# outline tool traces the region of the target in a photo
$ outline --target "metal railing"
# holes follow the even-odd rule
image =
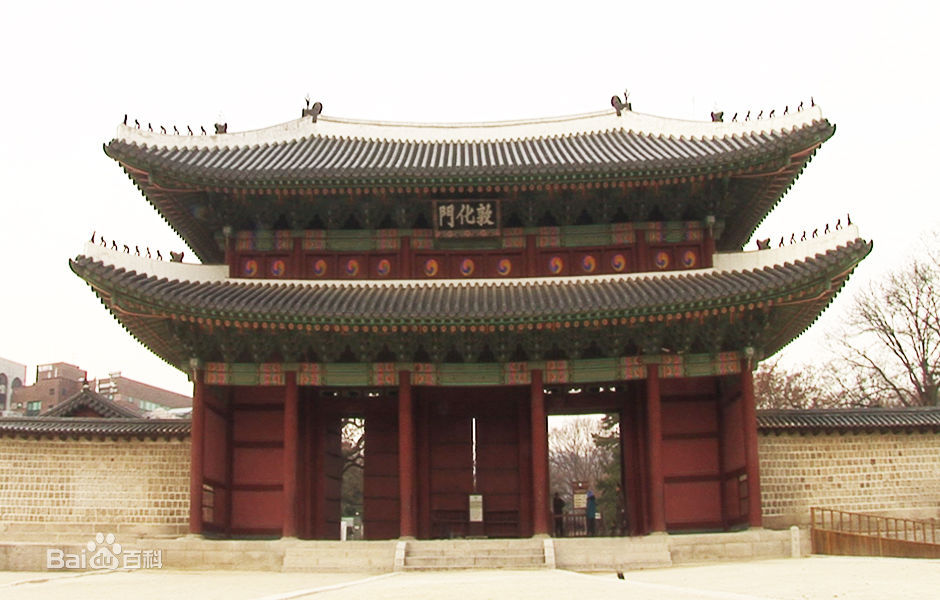
[[[828,554],[915,557],[940,557],[940,545],[937,534],[938,525],[935,521],[917,520],[860,513],[816,507],[811,507],[811,534],[814,553]]]

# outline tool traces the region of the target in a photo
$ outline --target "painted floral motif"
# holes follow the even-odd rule
[[[611,257],[611,265],[612,269],[616,272],[622,272],[626,269],[627,263],[626,259],[624,255],[618,253]]]
[[[462,260],[459,267],[460,271],[463,276],[469,276],[473,274],[475,267],[473,259],[465,258],[467,259]]]
[[[378,275],[382,277],[388,276],[391,270],[391,265],[389,259],[381,259],[377,264],[376,270]]]
[[[253,259],[248,259],[243,264],[243,275],[247,277],[253,277],[257,275],[258,271],[258,262]]]
[[[660,269],[664,269],[668,268],[670,263],[670,259],[669,254],[665,251],[659,251],[655,257],[655,263],[656,267]]]
[[[582,259],[581,264],[583,271],[587,273],[593,273],[597,267],[597,263],[595,257],[591,255],[585,255]]]

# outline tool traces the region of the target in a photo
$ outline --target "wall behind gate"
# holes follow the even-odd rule
[[[98,531],[182,534],[188,531],[190,443],[185,439],[84,438],[72,439],[13,437],[0,437],[0,530],[94,533]]]
[[[764,526],[770,528],[809,523],[809,507],[820,506],[850,511],[901,511],[916,517],[940,517],[940,432],[858,432],[854,433],[784,434],[760,434],[759,439],[763,518]]]
[[[57,533],[100,531],[184,534],[188,529],[189,485],[189,442],[185,439],[168,438],[150,439],[89,437],[68,438],[0,435],[0,532],[11,538],[21,531],[42,531]],[[810,505],[862,511],[899,511],[937,517],[940,504],[940,433],[918,432],[862,432],[858,433],[776,434],[762,433],[759,437],[764,525],[772,529],[807,522]],[[384,534],[397,537],[394,520]],[[397,476],[388,486],[391,494],[397,490]],[[391,500],[390,514],[396,515],[397,500]],[[398,466],[394,454],[388,464]]]

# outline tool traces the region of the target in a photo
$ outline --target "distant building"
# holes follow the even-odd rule
[[[170,411],[177,409],[188,409],[192,407],[192,397],[173,392],[124,377],[118,372],[111,372],[108,379],[102,379],[97,382],[97,393],[119,404],[132,404],[145,413],[156,410],[163,409]]]
[[[13,390],[22,386],[25,384],[27,368],[25,364],[18,363],[6,359],[0,358],[0,412],[12,409],[10,402],[12,398]]]
[[[102,395],[91,390],[89,384],[85,383],[80,392],[42,413],[40,417],[53,417],[110,418],[138,419],[144,416],[142,411],[132,404],[116,402]]]
[[[89,389],[104,397],[118,406],[129,407],[141,414],[157,410],[179,413],[191,408],[192,401],[189,397],[124,377],[117,371],[110,373],[108,378],[95,381],[87,381],[87,372],[79,367],[66,363],[54,363],[36,366],[36,383],[31,386],[19,387],[11,402],[11,408],[13,412],[29,416],[44,415],[57,406],[79,394],[87,383]]]
[[[36,383],[31,386],[25,386],[17,389],[12,397],[12,409],[16,412],[30,416],[38,415],[81,391],[83,382],[87,379],[87,372],[76,366],[68,363],[59,362],[36,366]]]

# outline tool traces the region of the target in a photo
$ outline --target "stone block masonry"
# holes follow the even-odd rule
[[[45,541],[69,540],[81,542],[97,531],[111,531],[126,540],[129,535],[182,535],[188,532],[190,443],[185,436],[139,438],[123,436],[0,435],[0,538]],[[776,530],[808,523],[810,506],[928,518],[940,516],[940,434],[933,431],[881,431],[761,433],[759,440],[763,525]]]
[[[888,513],[930,518],[940,516],[940,434],[933,432],[858,432],[840,433],[760,435],[759,450],[761,461],[761,485],[764,526],[772,528],[809,524],[809,507],[818,506],[849,511]]]
[[[0,530],[8,537],[30,532],[50,538],[69,532],[84,535],[105,530],[116,533],[157,535],[186,533],[188,526],[189,488],[189,441],[185,439],[141,439],[126,437],[105,438],[13,437],[0,437]]]

